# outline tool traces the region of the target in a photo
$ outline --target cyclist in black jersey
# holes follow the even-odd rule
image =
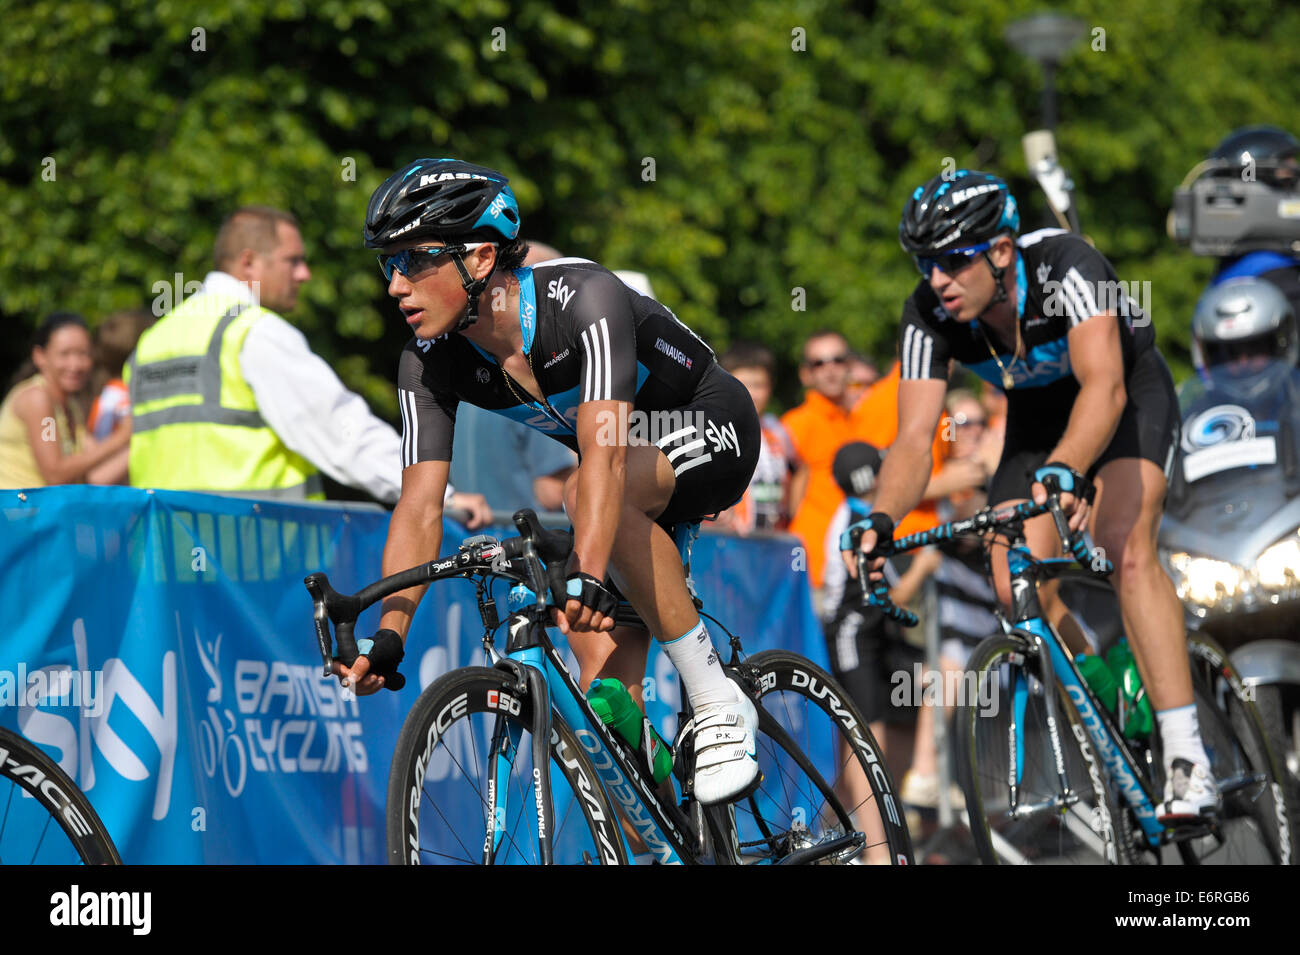
[[[905,304],[900,334],[899,436],[885,461],[863,550],[893,536],[892,515],[906,514],[919,502],[930,467],[930,442],[943,410],[950,362],[956,360],[1006,393],[1008,402],[1005,449],[989,490],[990,502],[1045,501],[1048,487],[1058,490],[1072,530],[1086,525],[1115,567],[1114,580],[1127,633],[1159,721],[1164,747],[1166,789],[1160,815],[1167,824],[1217,811],[1219,798],[1200,737],[1185,646],[1184,618],[1173,585],[1158,562],[1155,543],[1180,423],[1172,378],[1156,347],[1149,319],[1126,292],[1108,261],[1080,237],[1055,229],[1017,236],[1020,216],[1005,182],[986,173],[958,170],[915,189],[900,222],[900,243],[914,258],[923,278]],[[1086,639],[1050,583],[1039,587],[1043,612],[1077,653],[1087,651]],[[1035,556],[1053,556],[1060,546],[1049,515],[1027,523],[1026,540]],[[992,561],[999,600],[1011,604],[1005,559]],[[1095,508],[1083,495],[1095,483]]]
[[[704,804],[734,800],[756,786],[755,707],[727,676],[688,591],[679,551],[665,527],[718,513],[741,499],[756,465],[761,437],[749,391],[716,364],[712,350],[664,307],[592,261],[564,258],[522,268],[527,246],[519,238],[519,207],[502,173],[452,159],[421,159],[394,173],[371,197],[365,229],[366,245],[381,250],[380,265],[414,337],[399,357],[398,386],[403,422],[401,497],[393,514],[383,560],[384,575],[437,557],[441,541],[442,495],[446,483],[457,407],[462,400],[528,424],[580,453],[580,464],[565,486],[565,505],[575,530],[567,581],[569,601],[555,616],[579,662],[582,687],[596,677],[618,677],[640,701],[648,644],[644,631],[614,626],[615,597],[604,584],[610,574],[675,664],[694,710],[695,794]],[[335,671],[363,694],[376,691],[395,675],[407,629],[424,589],[419,587],[384,600],[380,629],[351,670],[336,662]]]

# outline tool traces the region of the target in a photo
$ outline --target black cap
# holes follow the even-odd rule
[[[832,467],[833,476],[837,484],[846,496],[861,497],[871,492],[874,488],[883,458],[880,451],[868,443],[858,441],[843,445],[836,453]]]

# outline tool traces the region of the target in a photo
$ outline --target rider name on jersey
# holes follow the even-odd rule
[[[657,350],[671,358],[688,369],[692,368],[692,359],[680,350],[671,345],[661,338],[657,338],[654,347]]]

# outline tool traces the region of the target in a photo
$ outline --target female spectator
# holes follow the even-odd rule
[[[74,396],[87,386],[92,366],[90,336],[83,317],[70,313],[53,313],[42,322],[35,335],[31,359],[15,377],[16,383],[0,406],[0,488],[22,488],[103,480],[104,474],[97,469],[127,445],[130,435],[129,420],[120,425],[105,442],[96,443],[85,434],[83,414]]]

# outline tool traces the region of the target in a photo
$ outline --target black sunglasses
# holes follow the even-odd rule
[[[806,360],[805,365],[813,370],[818,369],[827,364],[835,364],[842,365],[847,363],[849,359],[847,355],[841,355],[823,359]]]

